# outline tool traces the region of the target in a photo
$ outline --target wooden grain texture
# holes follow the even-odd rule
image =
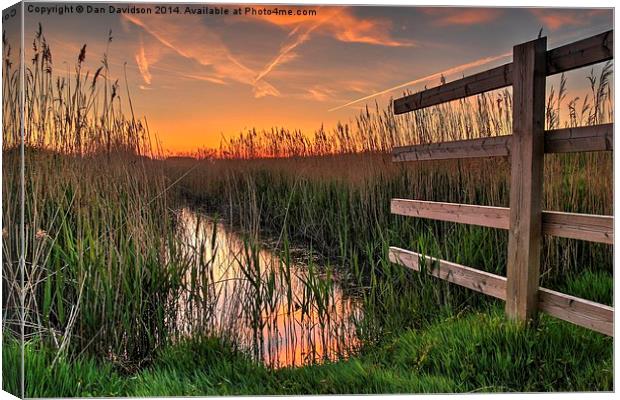
[[[513,63],[508,63],[503,65],[454,81],[394,100],[394,114],[400,114],[490,91],[513,85],[512,73]],[[610,60],[613,58],[613,29],[591,37],[549,50],[546,55],[545,76],[552,75]]]
[[[455,159],[467,158],[486,157],[507,156],[509,154],[511,135],[502,136],[474,139],[445,142],[420,145],[397,147],[392,150],[392,159],[394,162]]]
[[[569,213],[550,211],[546,211],[542,212],[543,232],[545,234],[556,236],[589,241],[609,244],[613,244],[613,226],[614,220],[613,216],[608,216],[584,214]]]
[[[613,327],[614,309],[608,306],[544,288],[539,288],[538,294],[539,298],[538,309],[552,316],[595,331],[614,337]]]
[[[389,247],[389,258],[391,262],[419,272],[424,271],[436,277],[502,300],[506,299],[507,278],[451,262],[434,258],[411,251],[395,247]],[[552,316],[601,333],[613,337],[613,325],[614,311],[612,307],[540,287],[538,291],[538,301],[536,306],[539,310]]]
[[[505,229],[509,229],[509,209],[504,207],[495,207],[436,202],[402,199],[392,199],[391,204],[391,212],[398,215],[439,220],[443,221],[468,224],[494,228]]]
[[[471,268],[447,261],[433,258],[411,251],[395,247],[390,247],[389,256],[391,262],[401,265],[416,271],[421,271],[425,265],[429,268],[425,270],[430,274],[441,279],[460,285],[479,292],[488,295],[504,300],[506,291],[506,278],[486,272]]]
[[[552,75],[602,62],[608,61],[613,58],[613,29],[600,34],[565,45],[548,51],[546,63],[547,75]]]
[[[398,215],[481,226],[507,230],[510,226],[510,209],[505,207],[482,206],[406,199],[391,199],[391,213]],[[542,211],[542,234],[608,244],[613,244],[613,216],[594,215],[551,211]]]
[[[393,104],[394,114],[400,114],[458,99],[505,87],[512,84],[512,64],[508,63],[498,67],[429,89],[394,100]]]
[[[512,135],[499,136],[426,144],[396,147],[392,151],[392,162],[423,161],[490,157],[504,157],[510,155],[511,149]],[[602,151],[613,151],[613,123],[571,128],[567,128],[545,131],[544,140],[544,153],[564,153]]]
[[[613,122],[607,124],[603,124],[572,128],[567,128],[545,131],[545,140],[544,138],[545,153],[566,153],[579,152],[602,151],[613,151]]]
[[[506,312],[509,317],[524,321],[534,318],[537,311],[537,295],[540,265],[542,230],[542,208],[544,149],[545,81],[546,38],[542,38],[515,46],[513,50],[513,137],[511,147],[510,225],[507,258],[507,281]]]

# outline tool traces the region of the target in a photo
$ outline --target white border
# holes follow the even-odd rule
[[[237,3],[252,4],[299,4],[368,5],[387,6],[391,5],[408,6],[469,6],[492,7],[556,7],[560,8],[601,7],[614,7],[614,22],[617,16],[617,11],[614,1],[606,0],[590,0],[586,1],[568,0],[522,0],[517,4],[507,0],[459,0],[441,1],[427,0],[423,1],[401,0],[389,0],[385,2],[362,0],[353,1],[347,0],[323,0],[319,1],[305,0],[288,1],[284,0],[271,0],[265,1],[249,0],[235,2]],[[589,399],[606,399],[615,397],[614,393],[572,393],[514,394],[486,394],[416,395],[389,395],[391,399],[400,400],[419,398],[424,397],[434,399],[453,399],[457,398],[478,399],[512,398],[517,399],[537,399],[542,397],[551,399],[574,400],[583,400],[585,395]],[[235,1],[216,0],[202,1],[198,0],[168,1],[141,1],[123,1],[129,3],[211,3],[234,4]],[[614,210],[619,209],[620,201],[615,195],[619,186],[620,166],[614,155]],[[618,343],[614,340],[614,388],[620,371],[617,347]],[[0,0],[0,7],[4,9],[17,3],[9,0]],[[619,79],[614,79],[614,107],[617,106],[616,97],[619,85]],[[614,278],[614,299],[619,299],[620,287]],[[11,399],[16,399],[8,393],[0,391],[0,400]],[[619,253],[614,251],[614,275],[620,258]],[[251,400],[272,398],[269,396],[246,396],[243,398]],[[616,233],[620,231],[620,221],[615,219],[614,229]],[[303,398],[308,396],[277,396],[281,398],[289,399]],[[340,395],[339,399],[351,399],[359,397],[351,395]],[[56,3],[86,3],[89,1],[59,1]],[[614,329],[616,338],[619,330],[617,322]],[[613,52],[617,54],[618,45],[616,40]],[[387,395],[374,395],[365,397],[379,398]],[[618,125],[615,125],[614,138],[618,132]],[[204,397],[189,397],[186,399],[198,399]],[[95,1],[105,3],[118,1]],[[316,397],[337,397],[335,396],[312,396]],[[179,399],[184,399],[187,397],[175,397]],[[38,0],[28,2],[44,2]],[[46,1],[50,4],[55,1]]]

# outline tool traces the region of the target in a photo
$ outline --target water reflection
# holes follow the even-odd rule
[[[184,256],[192,260],[194,266],[185,278],[186,289],[179,301],[182,310],[179,324],[185,334],[208,333],[231,339],[243,349],[271,367],[298,366],[347,356],[357,345],[354,320],[360,317],[360,308],[354,299],[345,295],[334,274],[311,264],[303,265],[293,262],[285,255],[279,256],[232,231],[225,226],[186,208],[179,211],[179,234],[182,240]]]

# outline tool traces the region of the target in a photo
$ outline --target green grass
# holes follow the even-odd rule
[[[72,362],[61,356],[53,363],[57,353],[41,343],[28,343],[25,347],[24,360],[26,397],[63,397],[96,396],[104,393],[109,396],[119,396],[125,386],[124,381],[116,371],[112,364],[98,361],[91,357],[80,357]],[[5,337],[2,350],[3,374],[3,390],[15,394],[20,393],[20,367],[16,367],[21,364],[21,349],[18,341]],[[17,366],[13,368],[7,366]]]
[[[578,297],[587,298],[600,303],[612,306],[613,304],[613,279],[609,274],[602,271],[593,271],[586,269],[583,272],[569,276],[564,286],[564,291]]]
[[[62,358],[51,368],[52,352],[31,343],[26,348],[27,396],[65,397],[80,396],[151,396],[311,394],[384,393],[441,393],[481,391],[520,392],[545,391],[609,391],[613,389],[613,358],[612,339],[554,319],[543,317],[536,328],[528,328],[506,321],[499,308],[492,308],[486,312],[469,314],[444,320],[427,329],[408,331],[379,347],[366,349],[358,356],[345,361],[304,367],[270,370],[215,338],[196,339],[167,347],[159,352],[151,365],[137,373],[128,375],[121,373],[109,362],[98,362],[84,355],[72,361]],[[4,364],[15,362],[19,352],[16,342],[6,342],[3,357]],[[16,382],[15,378],[4,375],[5,382]]]
[[[612,339],[549,317],[542,317],[537,327],[525,329],[507,321],[497,309],[485,314],[472,314],[460,319],[449,320],[438,324],[423,332],[411,332],[404,335],[393,344],[393,354],[396,364],[406,369],[434,375],[451,377],[458,384],[461,391],[509,391],[527,392],[548,391],[584,391],[613,390],[613,358]]]

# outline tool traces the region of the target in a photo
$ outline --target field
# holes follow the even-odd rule
[[[19,146],[17,111],[19,75],[4,45],[3,108],[3,133],[3,381],[8,392],[20,393],[19,369],[20,351],[19,337],[25,336],[26,397],[251,394],[468,392],[477,391],[582,391],[613,390],[613,339],[545,316],[529,327],[505,320],[501,302],[389,263],[386,250],[393,244],[505,276],[507,232],[490,229],[390,215],[390,199],[395,197],[508,207],[510,165],[507,159],[393,164],[389,152],[393,146],[508,134],[511,126],[511,92],[500,91],[398,117],[378,105],[361,110],[354,121],[308,135],[285,129],[245,132],[217,148],[183,157],[163,158],[145,120],[136,116],[129,92],[117,81],[108,80],[107,54],[95,74],[81,71],[85,48],[68,79],[55,74],[44,34],[36,34],[34,63],[27,65],[25,132],[25,242],[20,243]],[[546,156],[545,165],[544,210],[613,215],[612,154],[606,153]],[[608,245],[545,237],[540,285],[609,305],[613,303],[612,247]],[[547,97],[547,129],[612,122],[611,64],[589,74],[593,92],[583,99],[566,99],[566,80]],[[22,279],[18,256],[22,245],[26,252],[23,291],[24,315],[20,315]],[[570,113],[560,114],[567,103]]]

